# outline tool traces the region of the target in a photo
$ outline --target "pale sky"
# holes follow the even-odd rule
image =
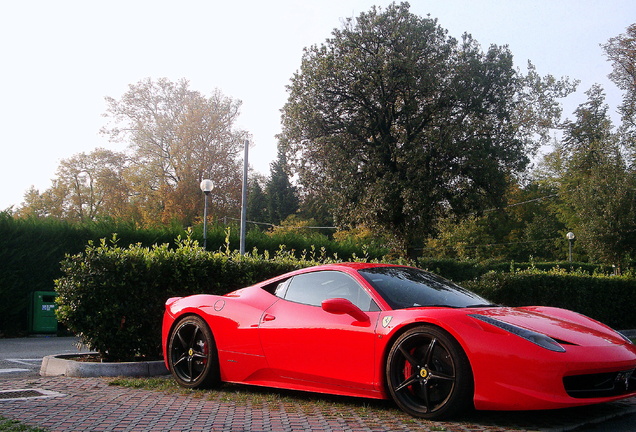
[[[270,162],[276,157],[276,134],[280,132],[280,111],[287,98],[285,87],[300,64],[303,48],[324,42],[334,28],[341,28],[343,20],[369,10],[372,5],[385,6],[392,2],[381,0],[183,0],[177,1],[155,0],[0,0],[0,211],[22,203],[24,194],[32,184],[42,192],[50,186],[60,161],[82,152],[88,153],[98,147],[122,150],[122,146],[109,143],[98,131],[104,124],[105,96],[120,98],[129,86],[145,78],[189,79],[191,88],[209,96],[215,88],[243,103],[237,126],[252,133],[253,141],[249,161],[255,170],[268,175]],[[567,76],[581,80],[578,92],[564,101],[565,114],[572,119],[572,111],[586,99],[583,93],[597,82],[605,88],[611,110],[615,112],[622,93],[606,78],[611,69],[599,45],[622,33],[636,20],[636,0],[411,0],[411,12],[421,16],[430,15],[456,39],[467,31],[486,49],[490,44],[509,45],[517,66],[525,72],[527,60],[532,60],[541,75]]]

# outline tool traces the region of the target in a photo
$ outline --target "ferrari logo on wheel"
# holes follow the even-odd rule
[[[382,321],[382,326],[385,328],[389,325],[392,319],[392,316],[385,316]]]

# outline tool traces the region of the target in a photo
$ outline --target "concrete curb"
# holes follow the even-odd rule
[[[150,376],[165,375],[169,373],[163,361],[129,362],[113,363],[82,362],[71,359],[80,355],[85,355],[88,353],[77,353],[75,354],[68,354],[50,355],[43,358],[40,370],[40,375],[45,377],[56,376],[79,377],[106,377],[129,376]]]

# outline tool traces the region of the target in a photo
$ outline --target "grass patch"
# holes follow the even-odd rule
[[[307,414],[311,414],[317,410],[328,416],[332,413],[335,417],[341,415],[344,409],[351,410],[363,418],[373,414],[382,416],[385,411],[390,417],[404,414],[387,401],[365,399],[361,404],[360,399],[334,395],[295,391],[225,383],[220,388],[207,390],[193,389],[188,389],[181,387],[170,377],[132,378],[119,378],[108,380],[109,385],[186,395],[197,398],[235,404],[257,406],[266,406],[270,408],[293,405],[296,409]]]
[[[14,420],[10,420],[0,416],[0,432],[46,432],[46,429],[30,427],[22,424],[18,421]]]
[[[238,385],[225,383],[219,389],[189,389],[181,387],[173,379],[166,377],[153,377],[151,378],[116,378],[108,381],[109,385],[118,386],[137,389],[141,389],[186,395],[199,398],[205,398],[208,400],[216,400],[224,402],[232,402],[242,404],[260,405],[267,404],[266,405],[295,402],[294,398],[283,394],[283,392],[278,392],[273,389]]]
[[[112,386],[118,386],[137,389],[141,389],[170,392],[178,392],[181,390],[187,391],[187,389],[181,388],[174,380],[163,378],[123,378],[119,377],[108,381],[108,384]]]

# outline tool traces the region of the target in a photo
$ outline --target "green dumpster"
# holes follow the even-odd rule
[[[56,305],[55,302],[56,292],[50,291],[35,291],[32,296],[29,316],[30,328],[31,333],[56,333],[57,331],[58,323],[55,314]]]

